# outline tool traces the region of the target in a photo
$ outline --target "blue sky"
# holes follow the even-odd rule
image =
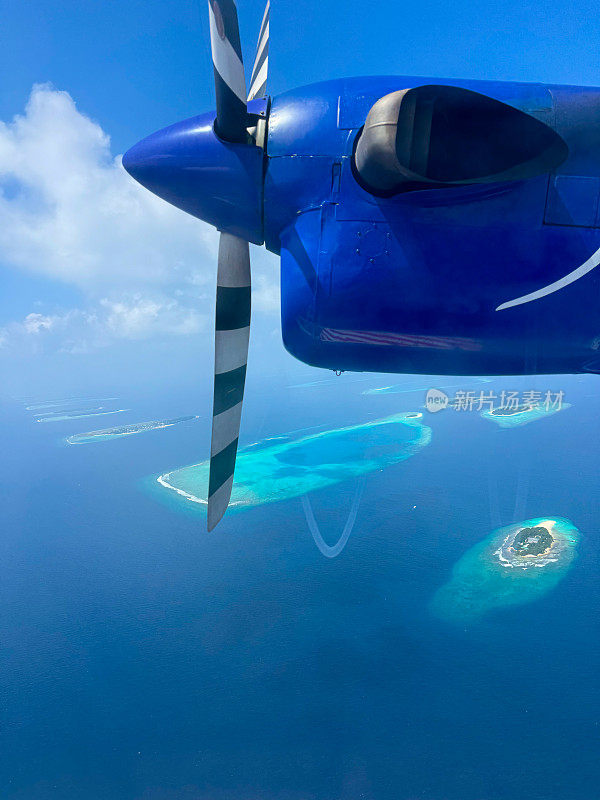
[[[589,0],[570,3],[561,0],[506,2],[459,0],[449,3],[440,0],[359,2],[355,0],[272,0],[270,88],[273,93],[324,78],[356,74],[409,74],[595,84],[600,80],[597,52],[600,28],[596,4]],[[3,90],[0,96],[0,118],[5,120],[21,110],[33,82],[49,81],[72,94],[79,106],[110,133],[117,151],[149,132],[212,105],[213,91],[205,0],[95,2],[66,0],[59,5],[53,2],[3,0],[0,4],[3,22],[0,73],[3,77]],[[264,3],[253,0],[239,0],[239,13],[242,37],[247,63],[252,56]]]
[[[205,0],[93,2],[89,0],[21,3],[4,0],[0,5],[2,15],[0,121],[0,265],[3,289],[0,295],[0,360],[10,367],[13,389],[39,384],[81,376],[96,363],[111,379],[111,364],[149,369],[160,348],[147,346],[149,341],[204,361],[208,359],[213,295],[215,237],[206,227],[134,188],[112,159],[149,132],[213,106],[213,86]],[[598,52],[600,20],[593,2],[504,2],[357,2],[353,0],[272,0],[269,90],[272,94],[319,79],[356,74],[403,74],[591,84],[600,83]],[[263,253],[256,255],[255,336],[270,353],[285,358],[277,331],[276,260]],[[250,63],[263,10],[262,2],[238,2],[247,67]],[[184,354],[170,368],[187,367]],[[52,84],[33,93],[33,85]]]

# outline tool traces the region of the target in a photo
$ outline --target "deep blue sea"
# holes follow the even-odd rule
[[[0,799],[16,800],[595,800],[600,797],[600,451],[600,378],[495,379],[482,388],[563,390],[570,409],[507,431],[474,412],[423,410],[425,388],[445,384],[482,389],[469,380],[315,374],[315,381],[249,381],[242,437],[244,443],[317,425],[326,429],[363,423],[403,411],[423,411],[432,442],[409,460],[368,474],[353,530],[340,556],[326,559],[315,545],[299,497],[230,515],[210,536],[201,521],[148,490],[146,478],[207,457],[210,400],[188,389],[120,395],[115,407],[132,409],[120,415],[38,424],[25,408],[28,400],[3,399],[0,411],[0,738]],[[536,602],[496,610],[474,624],[452,625],[433,616],[428,604],[464,552],[502,525],[547,514],[569,518],[582,533],[578,559],[556,588]],[[354,482],[344,482],[313,493],[310,504],[326,541],[339,538],[356,494]],[[76,446],[63,444],[66,436],[108,426],[195,414],[202,419],[113,441]],[[366,389],[399,383],[402,391],[364,395]]]

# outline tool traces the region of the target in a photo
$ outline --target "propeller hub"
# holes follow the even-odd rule
[[[252,144],[235,144],[223,141],[214,131],[215,114],[210,113],[188,119],[153,133],[129,149],[123,157],[123,166],[132,177],[150,191],[186,212],[203,220],[223,231],[257,244],[263,244],[263,170],[264,150]]]

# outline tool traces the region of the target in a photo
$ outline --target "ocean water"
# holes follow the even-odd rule
[[[209,399],[185,390],[114,399],[118,425],[197,414],[202,418],[159,430],[79,447],[66,446],[64,438],[95,428],[91,419],[68,419],[42,426],[25,407],[54,399],[3,400],[0,417],[4,456],[0,465],[0,797],[7,800],[416,800],[593,800],[600,795],[600,593],[599,410],[597,378],[537,378],[538,389],[564,390],[569,409],[505,430],[473,411],[429,413],[423,409],[426,388],[455,381],[407,378],[406,391],[363,392],[403,382],[396,376],[343,376],[322,381],[249,383],[242,443],[363,424],[400,413],[422,411],[432,440],[410,458],[310,492],[310,507],[325,542],[335,544],[353,511],[356,517],[346,545],[336,558],[325,558],[313,539],[302,498],[296,496],[239,511],[207,535],[202,520],[148,478],[202,460],[210,443]],[[554,516],[571,520],[580,533],[577,557],[553,589],[534,601],[494,609],[477,620],[451,623],[431,613],[431,601],[461,557],[495,530],[516,521]],[[532,380],[492,379],[484,388],[531,388]],[[466,389],[481,387],[456,379]]]

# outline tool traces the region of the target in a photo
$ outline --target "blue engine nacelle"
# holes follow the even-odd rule
[[[430,80],[419,78],[362,78],[314,85],[273,99],[270,113],[265,186],[265,241],[270,250],[281,253],[283,338],[288,351],[305,362],[330,369],[451,374],[505,374],[598,371],[600,367],[600,280],[595,266],[600,260],[600,90],[569,87]],[[408,169],[411,158],[423,159],[423,148],[408,147],[398,169],[408,173],[410,190],[378,195],[357,176],[355,149],[369,112],[381,97],[412,87],[433,84],[468,88],[520,111],[519,124],[527,124],[526,116],[548,132],[544,153],[521,173],[509,164],[502,174],[472,182],[457,180],[456,169],[447,180],[440,169]],[[497,135],[498,147],[507,138]],[[511,114],[504,121],[510,129]]]

